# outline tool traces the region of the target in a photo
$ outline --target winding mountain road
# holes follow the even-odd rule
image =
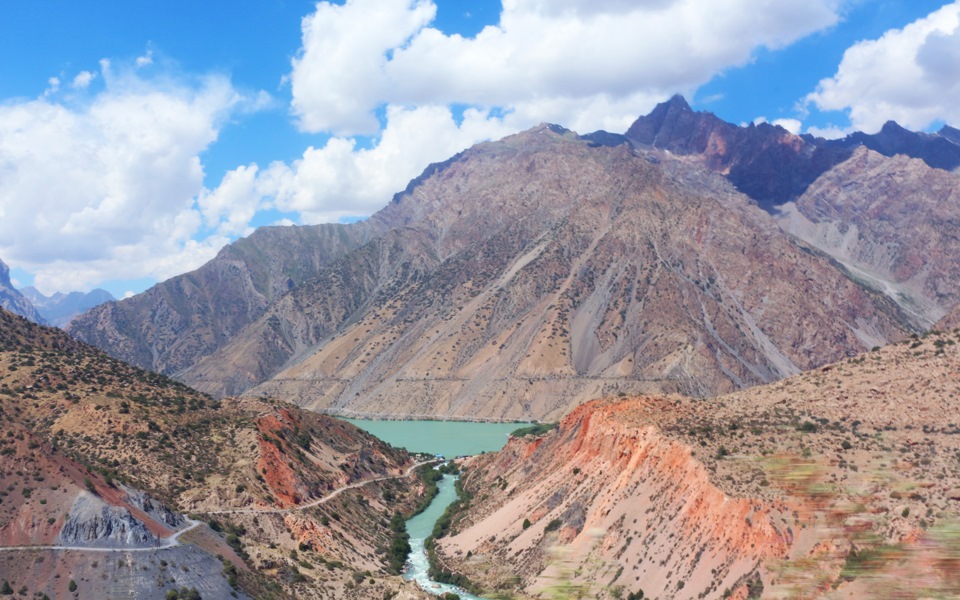
[[[408,468],[403,475],[383,477],[361,481],[338,488],[322,498],[308,503],[286,508],[275,508],[229,509],[210,511],[194,511],[194,513],[203,514],[266,514],[294,512],[316,507],[329,501],[346,491],[364,486],[375,482],[409,477],[414,470],[422,466],[443,461],[434,459],[417,463]]]
[[[126,547],[107,547],[103,548],[84,546],[48,545],[0,546],[0,551],[61,550],[105,553],[112,552],[151,552],[171,548],[180,544],[179,537],[204,523],[185,516],[189,526],[174,532],[171,536],[162,539],[160,544],[156,546],[132,548]],[[375,482],[409,477],[415,469],[428,464],[444,462],[440,460],[430,460],[416,463],[409,467],[402,475],[382,477],[360,481],[338,488],[322,498],[309,503],[281,509],[230,509],[211,511],[196,511],[201,514],[257,514],[284,513],[305,510],[326,503],[344,492],[364,486]]]

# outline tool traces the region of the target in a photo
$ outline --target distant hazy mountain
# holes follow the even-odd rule
[[[108,291],[101,289],[95,289],[87,293],[73,292],[66,294],[58,292],[48,297],[32,286],[21,289],[22,294],[31,302],[41,316],[49,323],[58,327],[64,327],[76,316],[98,305],[116,300]]]
[[[26,318],[36,323],[46,324],[46,322],[36,309],[26,297],[11,284],[9,273],[9,267],[0,259],[0,307],[1,307]]]

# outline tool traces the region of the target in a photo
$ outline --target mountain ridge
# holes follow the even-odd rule
[[[960,583],[953,569],[939,567],[956,556],[955,522],[960,514],[960,477],[955,458],[960,449],[955,413],[960,331],[921,336],[773,383],[702,401],[676,396],[599,399],[579,406],[564,417],[557,429],[538,436],[513,437],[502,451],[461,461],[466,510],[452,514],[437,545],[439,564],[485,589],[531,597],[553,589],[577,590],[583,597],[729,598],[800,596],[808,598],[953,597],[960,592]]]
[[[30,301],[47,323],[63,328],[75,317],[99,305],[116,300],[110,292],[98,288],[86,293],[80,292],[71,292],[66,294],[58,292],[48,297],[31,285],[20,290],[23,295]]]
[[[0,260],[0,307],[40,324],[46,324],[46,322],[27,297],[14,287],[10,279],[10,271],[7,264]]]
[[[475,414],[490,418],[537,418],[561,412],[568,403],[607,393],[677,391],[705,396],[767,381],[928,328],[960,299],[952,279],[938,276],[960,260],[943,227],[935,230],[923,244],[910,231],[857,225],[857,215],[868,209],[885,221],[895,219],[932,176],[942,190],[952,189],[956,174],[887,157],[857,162],[865,149],[797,136],[769,123],[740,128],[693,109],[677,96],[636,121],[625,136],[601,132],[580,136],[560,126],[544,124],[500,141],[480,144],[428,168],[368,221],[350,226],[265,230],[224,249],[214,262],[137,297],[88,312],[69,331],[126,359],[177,376],[212,394],[288,395],[301,405],[348,414]],[[699,256],[710,217],[688,218],[674,214],[700,195],[723,208],[728,236],[743,229],[753,245],[725,241],[713,251],[737,249],[741,257],[710,263]],[[656,290],[675,331],[637,333],[650,323],[636,294],[650,283],[635,277],[663,270],[671,288]],[[774,264],[766,276],[782,290],[744,305],[740,288],[713,289],[717,264],[738,265],[724,276],[759,290],[762,282],[741,277],[757,268],[754,261]],[[862,190],[846,212],[815,213],[842,175]],[[912,220],[928,224],[957,208],[929,193]],[[898,196],[881,206],[866,207],[888,169],[897,173]],[[898,251],[910,263],[935,248],[932,273],[889,266]],[[499,401],[517,384],[530,389],[521,414],[504,408]],[[802,298],[794,313],[803,325],[767,322],[789,298]],[[858,249],[833,232],[855,227],[866,236]],[[625,208],[652,211],[641,219],[631,213],[632,233],[616,223]],[[272,256],[288,236],[311,260],[301,261],[296,252]],[[817,318],[838,328],[820,341],[814,334]],[[941,134],[917,134],[909,140],[935,138],[949,145],[950,127]],[[901,130],[889,126],[874,139],[903,137]],[[777,202],[757,202],[757,192],[776,193]],[[624,254],[634,257],[617,267],[612,258]],[[534,397],[566,398],[548,406]],[[793,208],[802,218],[794,224],[785,213]],[[460,311],[468,306],[474,311],[472,324]],[[388,398],[414,398],[395,407]],[[794,268],[793,284],[779,281]],[[646,195],[644,186],[668,187]],[[572,206],[593,201],[581,214]],[[609,314],[617,301],[624,315]],[[900,141],[907,150],[927,147]],[[501,366],[510,376],[491,376]],[[440,397],[434,405],[416,398]],[[509,161],[526,161],[522,171]],[[477,411],[488,400],[495,408]],[[552,294],[555,302],[536,303]]]
[[[328,301],[338,299],[340,286],[323,279],[296,290],[227,348],[206,358],[183,376],[204,391],[219,394],[241,390],[215,387],[230,364],[249,374],[270,356],[290,369],[249,393],[293,398],[297,403],[342,414],[388,412],[496,418],[544,418],[591,396],[619,389],[684,391],[701,395],[787,375],[840,348],[867,348],[902,334],[893,308],[849,282],[828,263],[783,237],[775,223],[711,172],[665,156],[637,153],[628,146],[596,146],[565,130],[544,126],[473,148],[447,169],[422,181],[411,194],[385,208],[383,217],[405,223],[387,236],[427,262],[404,287],[385,282],[363,311],[331,322]],[[811,296],[848,295],[836,305],[854,307],[846,320],[820,314],[837,346],[831,348],[784,320],[778,329],[755,323],[741,293],[763,304],[760,278],[742,279],[742,266],[777,262],[776,270],[805,269],[832,281],[814,294],[792,288],[787,276],[779,294],[800,298],[808,314],[820,313]],[[521,407],[506,407],[496,401],[519,383],[529,390]],[[645,303],[655,304],[671,325],[641,319]],[[763,309],[769,318],[789,318],[779,305]],[[701,245],[708,244],[725,258],[704,259]],[[247,350],[254,347],[275,350],[286,347],[278,356]],[[652,345],[652,356],[642,356],[634,344]],[[746,227],[751,243],[730,236]],[[880,319],[863,329],[858,318]],[[703,309],[716,324],[703,327]],[[799,355],[785,346],[799,342]],[[499,208],[493,215],[484,208],[492,203]],[[309,308],[318,301],[324,312]],[[241,356],[224,354],[233,347]]]

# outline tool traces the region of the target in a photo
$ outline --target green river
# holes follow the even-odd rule
[[[411,452],[421,452],[450,458],[500,450],[505,445],[509,433],[519,428],[526,427],[530,423],[487,423],[444,421],[383,421],[347,419],[352,423],[394,446],[404,448]],[[439,493],[424,512],[407,521],[406,527],[410,537],[411,552],[404,575],[406,579],[416,581],[425,591],[438,596],[447,592],[458,594],[463,600],[484,600],[455,586],[433,582],[428,575],[428,563],[423,541],[431,534],[434,524],[456,497],[454,476],[446,475],[439,483]]]

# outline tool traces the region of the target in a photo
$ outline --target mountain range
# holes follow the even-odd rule
[[[102,289],[95,289],[89,292],[55,293],[51,296],[46,296],[34,287],[28,286],[19,291],[27,298],[46,323],[63,328],[75,317],[98,305],[115,300],[112,294]]]
[[[937,134],[912,133],[890,123],[876,135],[855,134],[834,142],[796,135],[772,124],[739,127],[693,110],[677,96],[640,119],[623,135],[600,132],[581,136],[555,125],[543,125],[496,142],[483,143],[429,168],[377,214],[358,224],[263,228],[228,247],[201,269],[166,281],[138,296],[92,309],[67,326],[71,334],[133,364],[172,375],[210,394],[284,397],[306,407],[353,415],[434,416],[510,419],[558,417],[583,400],[610,393],[677,392],[707,397],[782,378],[926,330],[958,303],[957,177],[958,138],[950,127]]]

